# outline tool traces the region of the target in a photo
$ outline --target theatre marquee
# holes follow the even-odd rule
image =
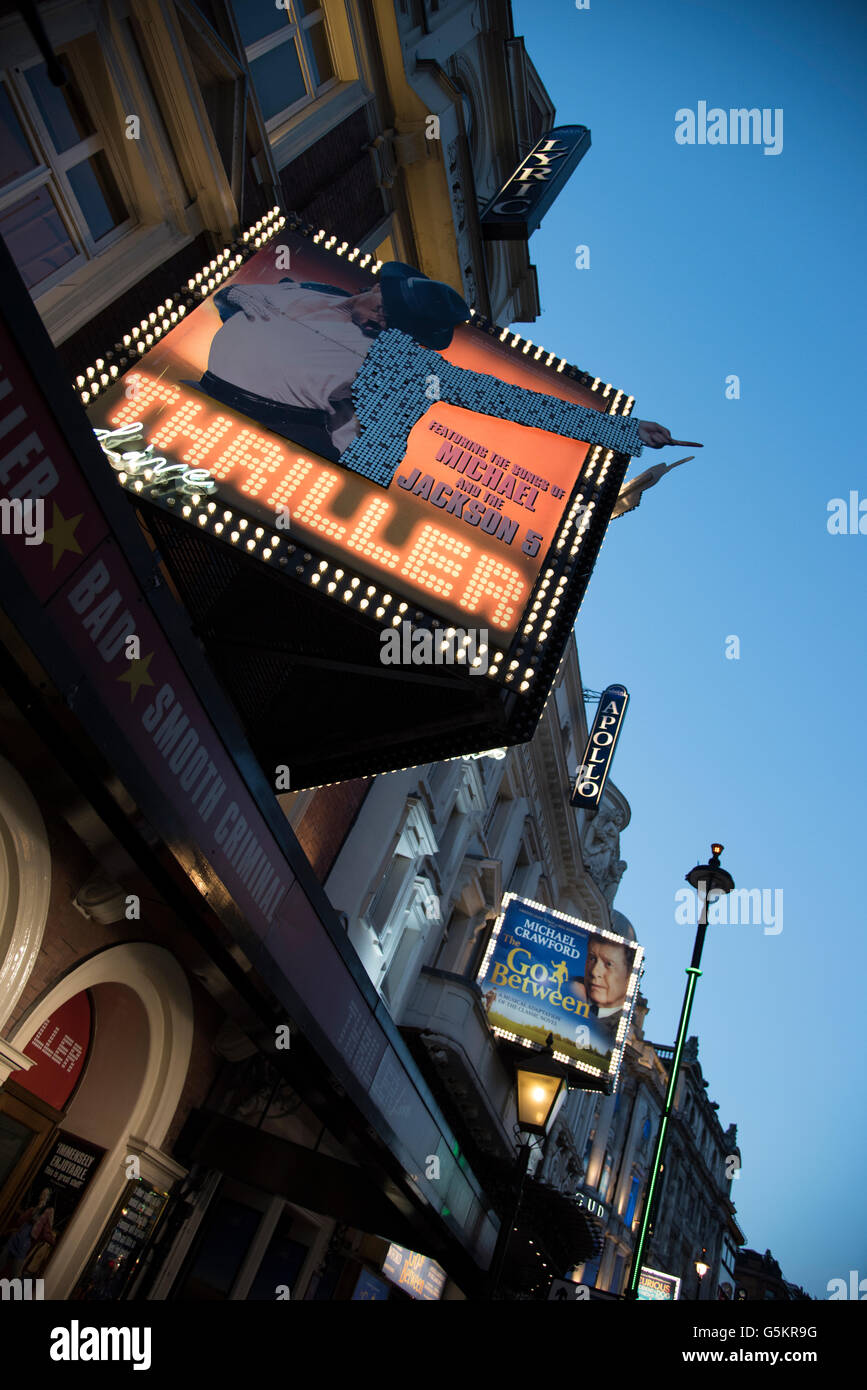
[[[135,504],[164,569],[239,714],[260,762],[284,789],[318,785],[527,741],[536,726],[568,640],[628,464],[618,445],[633,399],[539,347],[475,315],[456,326],[448,346],[424,346],[386,323],[388,370],[370,366],[377,327],[358,310],[419,273],[371,257],[274,209],[75,379],[109,467]],[[575,404],[607,416],[601,445],[557,432]],[[367,365],[364,391],[347,386],[345,362],[352,351]]]

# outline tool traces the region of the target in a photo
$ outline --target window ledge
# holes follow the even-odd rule
[[[36,307],[55,346],[60,345],[151,272],[193,241],[197,232],[193,229],[181,231],[165,223],[137,228],[100,255],[90,260],[61,285],[36,298]]]
[[[371,99],[371,95],[361,81],[339,83],[316,101],[305,107],[272,133],[270,137],[271,151],[278,172],[290,163]]]

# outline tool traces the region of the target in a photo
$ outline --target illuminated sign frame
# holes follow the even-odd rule
[[[637,1299],[647,1301],[675,1301],[679,1299],[681,1285],[682,1281],[680,1277],[658,1271],[649,1267],[642,1266],[640,1273],[637,1292]],[[666,1281],[669,1286],[673,1288],[673,1292],[659,1299],[655,1294],[642,1293],[642,1287],[647,1288],[645,1276]]]
[[[569,803],[574,807],[595,811],[599,807],[612,763],[629,699],[629,694],[624,685],[610,685],[602,694],[575,781]]]
[[[526,240],[539,226],[545,214],[581,160],[590,148],[591,131],[582,124],[558,127],[545,132],[535,146],[524,158],[484,211],[481,218],[482,235],[485,240]]]
[[[553,925],[561,924],[569,930],[605,938],[633,952],[632,966],[624,1004],[620,1014],[611,1056],[607,1070],[576,1059],[561,1051],[554,1050],[553,1058],[574,1070],[578,1089],[600,1090],[613,1095],[617,1088],[622,1061],[640,982],[644,951],[637,943],[617,934],[507,891],[503,896],[500,913],[494,925],[476,981],[481,989],[505,925],[509,906],[513,903],[542,915]],[[517,1043],[535,1053],[543,1052],[543,1047],[522,1034],[488,1023],[494,1035],[512,1043]]]
[[[582,1188],[576,1191],[575,1198],[578,1205],[606,1226],[610,1215],[609,1207],[599,1199],[595,1193]]]
[[[436,1301],[441,1300],[447,1279],[446,1271],[435,1260],[391,1242],[382,1266],[382,1272],[389,1281],[413,1299],[421,1301]]]
[[[519,742],[531,737],[558,669],[629,461],[628,456],[601,445],[589,445],[550,541],[511,633],[491,631],[484,680],[497,685],[508,708],[504,717],[439,735],[435,753],[424,741],[424,729],[398,746],[392,760],[360,752],[342,761],[339,777],[302,777],[291,786],[317,785]],[[101,440],[121,483],[140,506],[148,522],[157,511],[257,563],[275,577],[316,592],[336,608],[364,620],[376,631],[408,622],[412,630],[444,635],[454,631],[454,618],[402,591],[399,581],[373,582],[369,570],[354,568],[351,555],[336,560],[333,552],[309,539],[271,525],[236,504],[225,505],[206,470],[148,456],[131,433],[125,441]],[[161,304],[75,380],[83,404],[93,412],[101,397],[150,352],[185,316],[219,288],[247,260],[281,234],[293,233],[376,277],[383,263],[285,215],[276,207],[188,281],[183,292]],[[634,398],[473,313],[470,328],[497,342],[498,349],[554,378],[566,379],[599,399],[603,414],[629,416]],[[471,672],[458,668],[449,674],[463,679]],[[159,524],[154,534],[161,551]]]

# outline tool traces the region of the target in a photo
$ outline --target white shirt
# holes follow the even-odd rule
[[[259,301],[270,316],[267,321],[257,317],[251,322],[240,307],[220,326],[210,345],[208,371],[237,386],[281,404],[327,411],[331,418],[329,425],[335,447],[342,452],[360,432],[353,409],[335,412],[336,403],[351,399],[351,386],[373,342],[353,321],[347,299],[288,282],[269,285],[244,285],[235,287],[254,301]],[[267,307],[266,300],[279,307],[279,314]]]

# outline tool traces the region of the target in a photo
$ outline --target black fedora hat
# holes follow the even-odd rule
[[[426,347],[437,349],[448,347],[452,339],[454,326],[470,318],[470,308],[456,291],[444,283],[432,280],[413,267],[393,260],[383,265],[379,277],[382,288],[382,298],[388,327],[401,329]]]

